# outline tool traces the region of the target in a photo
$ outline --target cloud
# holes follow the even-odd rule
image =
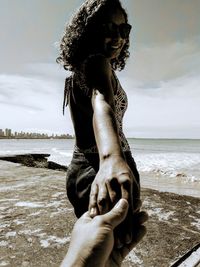
[[[71,12],[78,4],[71,0],[61,0],[57,1],[45,0],[41,1],[39,0],[29,1],[29,3],[25,0],[13,1],[1,0],[0,16],[1,34],[0,50],[1,60],[0,71],[17,72],[22,68],[24,64],[31,62],[50,61],[54,62],[58,53],[54,47],[54,43],[59,40],[64,29],[64,25]]]
[[[186,39],[190,39],[196,36],[200,33],[199,20],[200,1],[196,0],[185,1],[181,0],[168,1],[162,0],[153,0],[149,1],[145,0],[136,0],[132,1],[130,0],[130,5],[128,10],[130,15],[129,17],[134,27],[133,29],[134,39],[139,43],[147,44],[154,43],[164,44],[168,43],[169,44],[177,40],[181,42]]]
[[[125,117],[124,125],[124,129],[128,136],[145,137],[161,137],[200,138],[200,122],[197,115],[200,114],[200,92],[199,88],[200,78],[200,64],[199,39],[195,38],[190,40],[186,40],[182,43],[178,42],[169,44],[162,45],[141,46],[136,48],[128,63],[127,68],[124,72],[119,73],[120,80],[127,92],[129,97],[129,108]]]
[[[70,75],[70,72],[66,71],[62,66],[56,63],[51,63],[37,62],[39,63],[34,63],[26,64],[24,67],[23,73],[31,74],[32,75],[36,75],[42,78],[43,79],[53,80],[59,82],[63,81],[66,77]]]
[[[163,137],[167,138],[171,137],[176,138],[180,137],[183,138],[200,138],[200,123],[199,119],[200,109],[200,92],[199,88],[200,78],[199,76],[184,76],[179,78],[160,83],[159,87],[148,87],[148,89],[141,88],[142,82],[135,82],[129,77],[120,77],[124,88],[126,87],[129,98],[129,108],[125,117],[124,124],[124,129],[128,136],[145,137]]]
[[[199,42],[200,38],[197,37],[192,39],[186,40],[183,42],[178,42],[162,44],[143,46],[145,45],[138,45],[134,47],[127,65],[127,74],[135,80],[142,81],[148,84],[148,83],[164,81],[170,80],[187,75],[199,75],[200,69],[200,57]]]
[[[32,128],[39,129],[46,129],[46,131],[65,133],[73,133],[72,126],[70,121],[69,114],[65,117],[62,116],[62,109],[63,93],[64,79],[59,81],[56,79],[48,79],[48,77],[37,76],[35,75],[26,76],[2,74],[0,77],[0,114],[2,114],[0,124],[0,128],[11,128],[18,131],[24,130]]]
[[[3,103],[7,103],[7,104],[20,106],[24,108],[33,108],[35,111],[38,107],[39,111],[43,105],[44,98],[53,98],[60,91],[58,85],[55,81],[35,76],[26,76],[14,75],[0,74],[0,102]]]
[[[176,138],[180,137],[185,138],[200,138],[200,122],[197,115],[200,114],[200,93],[199,89],[200,77],[193,71],[189,74],[177,77],[173,79],[165,80],[156,79],[152,80],[139,80],[133,78],[130,71],[126,71],[119,74],[119,78],[129,97],[129,107],[124,120],[124,130],[128,137],[157,137]],[[41,64],[28,65],[27,69],[27,73],[33,73],[25,76],[4,74],[0,76],[0,113],[6,115],[1,117],[0,128],[5,128],[9,127],[18,131],[22,130],[35,129],[38,133],[41,129],[46,132],[74,133],[70,117],[69,112],[65,112],[65,117],[62,116],[62,105],[64,80],[66,72],[59,73],[59,67],[53,64]]]
[[[16,107],[24,109],[26,109],[31,112],[32,110],[32,112],[34,111],[38,112],[36,111],[42,111],[43,109],[39,107],[36,107],[29,105],[17,103],[12,102],[8,101],[0,101],[1,104],[9,106],[12,106],[13,108]]]

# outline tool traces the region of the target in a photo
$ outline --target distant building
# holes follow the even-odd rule
[[[63,134],[57,135],[59,134],[53,134],[49,136],[48,134],[44,133],[25,132],[21,131],[22,132],[18,132],[16,131],[12,133],[12,130],[7,128],[5,130],[1,129],[0,130],[0,138],[3,139],[8,139],[12,138],[21,139],[71,139],[75,137],[69,134]]]
[[[4,132],[1,128],[0,130],[0,137],[3,137],[4,136]]]
[[[7,129],[6,127],[5,132],[5,136],[7,137],[11,137],[12,134],[11,129]]]

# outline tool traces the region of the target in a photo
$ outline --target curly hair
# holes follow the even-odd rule
[[[115,9],[120,9],[123,13],[127,24],[128,20],[128,16],[126,12],[123,8],[119,0],[86,0],[80,7],[69,23],[67,24],[62,38],[60,42],[60,54],[56,60],[58,64],[59,63],[67,70],[74,71],[79,70],[82,62],[90,55],[98,53],[98,48],[100,41],[101,36],[98,31],[102,17],[104,17],[106,12]],[[115,70],[121,70],[125,68],[126,61],[130,54],[128,50],[129,48],[129,38],[127,38],[126,42],[118,58],[112,59],[111,62],[112,68]]]

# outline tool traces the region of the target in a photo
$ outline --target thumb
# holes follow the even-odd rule
[[[107,214],[102,215],[102,220],[103,218],[104,223],[110,224],[111,225],[113,229],[121,223],[125,218],[127,214],[129,205],[126,199],[120,199],[110,212],[106,213]]]

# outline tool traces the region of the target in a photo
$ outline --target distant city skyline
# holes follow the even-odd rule
[[[28,138],[32,139],[47,138],[65,138],[69,139],[74,138],[74,136],[69,134],[60,134],[60,135],[52,133],[51,135],[50,135],[43,133],[29,132],[19,131],[21,132],[14,131],[13,133],[12,129],[6,128],[4,129],[0,129],[0,138],[24,138],[28,139]]]

